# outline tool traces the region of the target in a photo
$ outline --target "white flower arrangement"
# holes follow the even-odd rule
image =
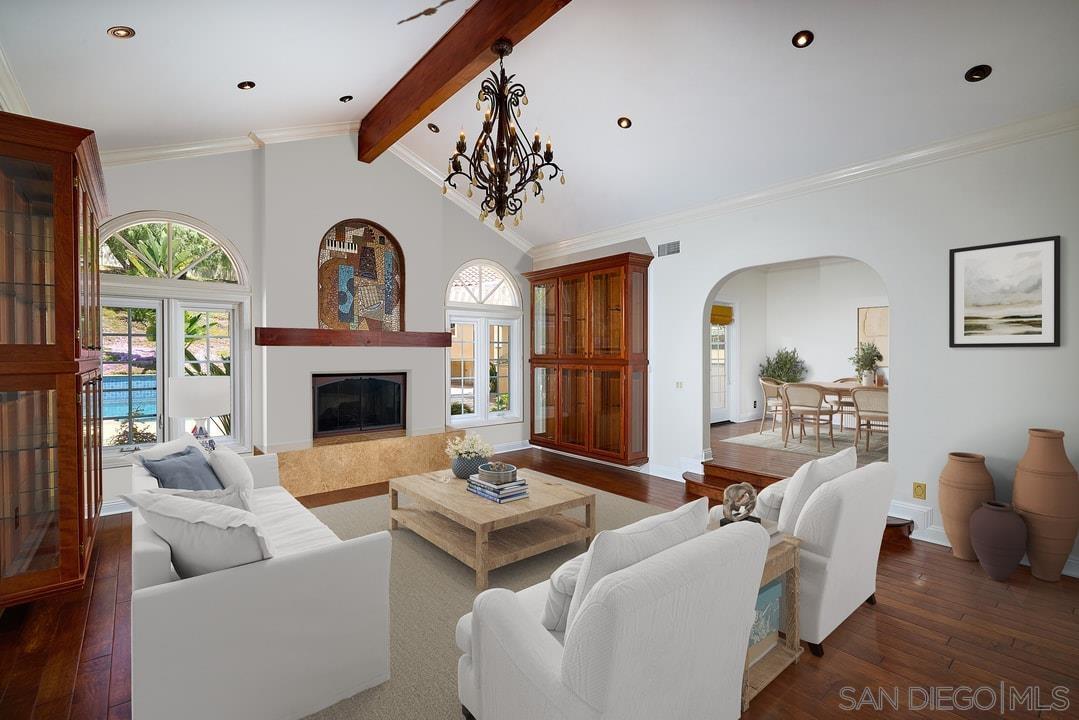
[[[494,454],[494,448],[477,434],[467,434],[462,438],[452,438],[448,441],[444,452],[451,458],[487,458]]]

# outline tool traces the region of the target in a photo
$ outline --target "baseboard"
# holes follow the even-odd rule
[[[521,440],[495,444],[493,447],[495,454],[529,449],[533,447],[528,441]]]
[[[921,527],[918,520],[910,511],[911,509],[924,511],[924,515],[931,518],[933,513],[933,508],[893,500],[889,513],[893,515],[914,520],[915,524],[915,529],[911,536],[915,539],[947,547],[952,547],[943,526],[930,524]],[[1069,557],[1062,571],[1063,575],[1079,578],[1079,556],[1074,555]],[[1029,559],[1025,556],[1020,563],[1025,566],[1029,566]]]
[[[906,502],[897,500],[892,500],[889,510],[890,515],[914,521],[915,532],[927,532],[934,527],[933,522],[933,509],[931,506]]]
[[[131,506],[121,498],[113,498],[102,502],[100,516],[106,516],[128,512],[132,510]]]
[[[648,474],[680,482],[684,482],[682,475],[682,471],[678,470],[676,467],[656,464],[650,462],[641,468]]]

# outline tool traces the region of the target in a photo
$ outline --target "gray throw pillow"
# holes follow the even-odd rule
[[[200,451],[194,447],[189,447],[182,451],[159,459],[142,458],[143,466],[157,479],[159,487],[164,488],[184,490],[221,490],[223,486],[210,465]]]

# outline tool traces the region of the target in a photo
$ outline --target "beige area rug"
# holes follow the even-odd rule
[[[758,447],[774,450],[791,452],[812,457],[822,457],[829,456],[854,445],[855,433],[852,429],[840,431],[838,427],[834,428],[835,448],[829,441],[827,428],[823,428],[820,454],[816,449],[815,428],[807,424],[805,437],[800,444],[798,440],[798,426],[794,427],[788,446],[784,448],[782,428],[779,426],[773,431],[766,427],[763,433],[754,433],[725,439],[721,442]],[[865,438],[864,433],[857,449],[859,465],[888,460],[888,433],[874,431],[870,439],[869,452],[865,448]]]
[[[471,610],[475,595],[473,571],[405,528],[393,531],[390,590],[391,680],[308,717],[320,720],[457,720],[461,717],[457,691],[457,664],[459,653],[453,636],[458,619]],[[317,508],[312,511],[344,540],[388,529],[389,496],[383,496]],[[583,541],[490,572],[490,586],[519,590],[546,579],[560,564],[586,550]],[[597,494],[597,529],[617,528],[658,512],[660,508],[589,488],[566,483]],[[408,505],[406,496],[401,495],[402,506]],[[578,517],[583,520],[583,509],[578,509]]]

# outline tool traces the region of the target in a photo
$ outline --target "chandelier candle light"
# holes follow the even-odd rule
[[[504,231],[506,216],[513,216],[513,225],[518,226],[523,216],[523,208],[529,191],[544,203],[543,181],[558,178],[565,185],[565,174],[555,162],[550,138],[542,146],[539,130],[535,132],[530,146],[524,139],[525,133],[520,124],[521,106],[529,104],[524,85],[514,81],[514,75],[507,76],[503,63],[505,56],[512,52],[513,44],[502,38],[491,47],[499,57],[499,71],[482,81],[475,109],[484,112],[482,130],[469,155],[465,130],[461,130],[456,145],[456,151],[449,159],[448,175],[444,181],[443,194],[451,187],[458,189],[455,179],[459,176],[468,181],[467,196],[472,197],[475,188],[484,193],[479,218],[482,222],[493,212],[496,216],[495,227]]]

